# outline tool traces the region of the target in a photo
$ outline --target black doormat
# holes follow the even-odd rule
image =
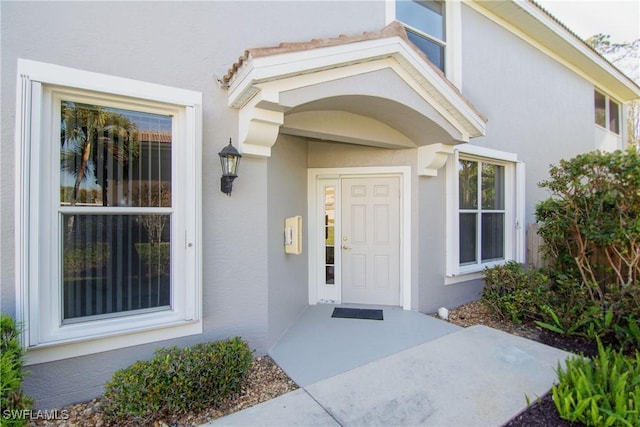
[[[345,308],[335,307],[331,317],[334,318],[349,318],[358,319],[379,320],[383,320],[383,310],[379,309],[367,309]]]

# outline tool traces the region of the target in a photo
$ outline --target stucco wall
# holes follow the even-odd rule
[[[526,163],[526,178],[527,222],[534,222],[534,204],[549,195],[536,185],[541,180],[548,176],[549,164],[594,149],[593,96],[594,86],[569,69],[516,36],[465,5],[462,9],[463,94],[489,119],[487,126],[487,136],[474,139],[470,143],[518,154],[518,159]]]
[[[273,345],[290,324],[294,321],[308,305],[308,256],[307,171],[308,145],[305,139],[282,135],[272,149],[272,155],[268,161],[268,221],[269,275],[268,306],[269,310],[268,345]],[[303,227],[302,239],[303,245],[302,253],[298,255],[284,253],[283,234],[285,218],[302,215]]]
[[[26,391],[37,399],[37,407],[48,408],[85,400],[101,393],[103,383],[118,368],[151,356],[156,345],[179,345],[237,335],[245,337],[258,354],[264,353],[272,339],[278,335],[291,316],[268,318],[269,303],[273,307],[291,282],[274,288],[273,298],[269,299],[269,252],[272,236],[267,214],[268,173],[266,159],[243,158],[239,178],[235,181],[232,197],[227,197],[219,191],[220,168],[217,153],[231,137],[237,139],[237,112],[227,106],[227,93],[216,82],[247,48],[275,45],[283,41],[298,41],[378,29],[384,26],[384,3],[332,2],[329,8],[325,2],[0,2],[1,14],[2,113],[0,155],[1,184],[0,257],[1,310],[15,315],[14,224],[14,132],[17,57],[203,92],[203,291],[204,335],[130,348],[29,367],[32,373],[26,380]],[[276,261],[273,268],[283,270]]]
[[[472,300],[476,299],[481,291],[482,284],[478,281],[444,285],[446,262],[446,179],[444,167],[439,172],[437,177],[422,177],[419,181],[419,197],[421,201],[419,227],[419,247],[418,266],[419,308],[421,312],[433,313],[440,307],[455,307]]]

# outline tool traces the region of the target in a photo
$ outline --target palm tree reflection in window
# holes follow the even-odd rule
[[[63,246],[64,320],[136,310],[170,306],[170,213],[154,213],[154,208],[171,207],[171,117],[67,101],[61,102],[60,164],[60,205],[67,208],[62,211],[64,230]],[[135,207],[137,211],[104,211],[105,207]],[[138,122],[146,126],[153,122],[156,130],[139,130]],[[92,212],[91,207],[103,209]],[[146,140],[141,140],[140,135],[146,135]]]

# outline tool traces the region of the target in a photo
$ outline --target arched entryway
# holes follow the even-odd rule
[[[381,31],[301,43],[287,43],[271,48],[249,49],[224,79],[229,91],[229,105],[239,110],[238,144],[243,156],[269,157],[273,146],[280,135],[300,137],[305,141],[328,141],[389,150],[400,150],[413,156],[401,165],[393,162],[364,168],[345,163],[332,170],[309,170],[308,192],[309,274],[309,302],[313,304],[324,300],[400,305],[408,309],[412,307],[411,290],[411,182],[415,175],[434,176],[454,146],[484,134],[486,120],[407,38],[403,26],[395,21]],[[327,233],[326,198],[334,197],[340,227],[330,250],[321,237]],[[320,289],[329,280],[327,270],[331,256],[340,270],[340,286],[333,292]],[[384,254],[371,246],[358,246],[353,242],[358,236],[370,240],[384,236],[387,242]]]

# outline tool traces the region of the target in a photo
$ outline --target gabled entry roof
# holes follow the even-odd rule
[[[242,153],[267,157],[280,132],[314,138],[392,148],[418,147],[438,143],[450,145],[460,143],[485,134],[486,119],[426,57],[422,52],[409,41],[403,26],[395,21],[380,31],[298,43],[284,43],[279,46],[246,50],[221,81],[228,89],[228,104],[239,111],[239,145]]]

